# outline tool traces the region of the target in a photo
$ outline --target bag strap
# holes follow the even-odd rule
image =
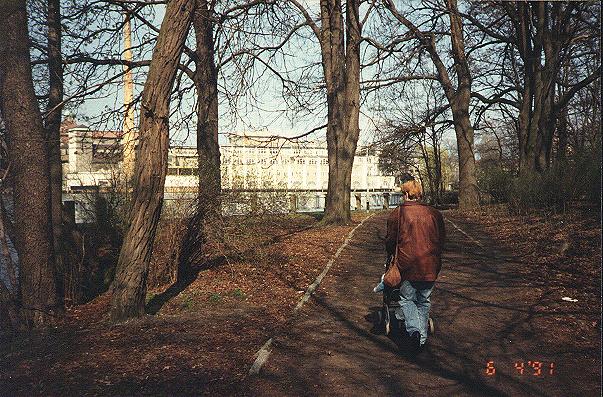
[[[397,267],[398,246],[399,236],[400,232],[401,214],[401,206],[402,205],[398,206],[397,225],[397,235],[396,240],[395,251],[392,263],[396,264]]]

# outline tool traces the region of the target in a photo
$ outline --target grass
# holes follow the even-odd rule
[[[147,304],[151,301],[156,297],[156,294],[152,292],[147,292],[145,299],[145,304]]]
[[[236,290],[231,291],[230,295],[236,299],[239,300],[245,300],[246,298],[246,294],[239,288],[234,289]]]
[[[213,303],[218,303],[222,301],[222,297],[220,293],[212,293],[209,298],[209,301]]]
[[[190,310],[191,310],[194,308],[195,304],[192,296],[187,295],[187,296],[184,297],[181,304],[183,309]]]

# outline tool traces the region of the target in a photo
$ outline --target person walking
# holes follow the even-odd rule
[[[411,347],[415,353],[420,351],[427,341],[429,314],[431,303],[431,294],[441,268],[441,258],[445,240],[445,229],[443,217],[439,211],[421,201],[423,196],[421,185],[415,180],[405,182],[401,187],[404,197],[404,202],[389,215],[387,222],[386,250],[389,255],[393,255],[395,263],[399,270],[401,278],[399,307],[395,314],[398,320],[405,319],[405,329],[410,339]]]

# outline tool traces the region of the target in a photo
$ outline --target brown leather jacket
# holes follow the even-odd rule
[[[445,239],[445,229],[443,217],[440,212],[428,205],[416,202],[406,201],[390,214],[387,223],[386,250],[391,255],[395,253],[396,239],[398,235],[398,247],[397,264],[403,281],[435,281],[441,269],[441,256]]]

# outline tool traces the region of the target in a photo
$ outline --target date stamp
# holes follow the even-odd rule
[[[556,367],[554,362],[537,361],[533,361],[515,361],[512,368],[510,363],[506,363],[505,367],[509,366],[510,368],[514,369],[515,374],[522,376],[532,376],[537,377],[554,376]],[[486,376],[495,376],[497,372],[497,368],[494,361],[491,360],[486,362],[485,373]]]

